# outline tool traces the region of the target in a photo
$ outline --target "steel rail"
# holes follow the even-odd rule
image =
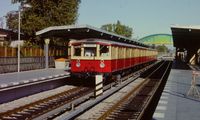
[[[106,118],[107,117],[119,106],[125,101],[123,100],[127,100],[130,96],[131,95],[135,93],[140,89],[142,88],[142,87],[147,81],[146,80],[144,81],[139,84],[133,89],[125,96],[119,101],[108,110],[100,117],[99,116],[98,120],[105,120]]]
[[[169,68],[171,63],[168,63],[167,67],[161,78],[159,83],[158,84],[154,89],[152,94],[154,95],[155,93],[158,89],[158,88],[161,84],[161,82],[166,74]],[[149,103],[148,101],[146,105],[145,103],[145,106],[142,110],[142,111],[138,117],[137,120],[141,120],[141,119],[144,114],[145,109],[146,111],[147,105],[148,107],[151,100],[152,102],[153,96],[150,96]]]
[[[146,80],[135,88],[124,97],[118,102],[108,110],[100,117],[99,116],[98,120],[103,120],[107,118],[108,116],[112,114],[112,112],[113,112],[118,108],[119,108],[120,105],[121,107],[124,102],[125,104],[125,101],[131,97],[135,96],[136,91],[140,91],[144,85],[148,83],[149,81],[150,80],[146,78],[148,78],[154,73],[158,70],[160,70],[158,69],[162,67],[161,66],[165,63],[163,63],[158,67],[150,74],[145,78]]]
[[[79,104],[85,100],[90,99],[88,98],[94,94],[90,92],[91,93],[87,92],[88,96],[84,94],[84,95],[81,96],[81,95],[74,97],[71,98],[71,100],[62,99],[62,95],[61,94],[57,95],[54,95],[61,98],[61,101],[58,100],[58,101],[52,97],[44,99],[40,101],[35,102],[28,105],[23,106],[14,110],[9,111],[6,113],[0,113],[0,119],[7,119],[24,118],[33,119],[37,120],[41,119],[45,119],[49,116],[59,113],[59,112],[64,110],[72,108],[71,107],[72,102],[75,105]],[[139,77],[138,75],[145,70],[155,65],[157,63],[153,63],[155,64],[150,65],[146,68],[144,68],[139,71],[135,73],[125,77],[122,81],[123,81],[126,79],[131,79],[134,77]],[[66,93],[73,94],[72,91],[70,91]],[[47,107],[49,106],[55,106],[53,107]],[[127,84],[130,82],[126,82]],[[122,88],[118,88],[118,90],[120,89]],[[94,105],[97,104],[96,102]],[[115,93],[117,91],[116,89]],[[63,95],[66,96],[66,94]],[[112,86],[111,84],[110,86]],[[109,94],[108,96],[110,96]],[[62,104],[59,104],[60,103]]]
[[[114,87],[110,90],[106,92],[101,96],[98,97],[98,98],[91,100],[87,101],[87,102],[82,104],[79,106],[73,111],[67,112],[55,118],[55,119],[60,120],[64,120],[73,119],[77,117],[79,115],[85,112],[85,111],[98,104],[102,101],[109,97],[110,96],[117,92],[121,89],[125,87],[125,86],[129,84],[139,77],[141,72],[144,72],[145,70],[150,68],[160,62],[159,60],[159,62],[155,62],[155,63],[148,66],[149,67],[144,68],[139,71],[136,72],[132,74],[128,77],[125,78],[128,80],[124,80],[123,84],[120,84],[115,87]],[[112,87],[113,84],[109,85],[108,84],[105,88],[104,86],[104,91]]]
[[[5,119],[9,117],[25,119],[32,119],[37,117],[52,110],[53,109],[55,109],[63,105],[71,102],[76,99],[86,95],[90,93],[91,91],[92,90],[88,88],[78,87],[79,88],[74,88],[52,96],[35,102],[29,104],[15,109],[13,110],[8,111],[4,113],[0,113],[0,119],[4,120]]]
[[[124,103],[128,105],[125,105],[123,109],[118,110],[118,115],[115,116],[114,119],[136,119],[138,120],[142,118],[137,118],[141,115],[142,117],[141,113],[146,110],[146,108],[150,103],[152,99],[150,99],[154,97],[152,96],[155,95],[156,89],[156,88],[160,87],[159,86],[158,82],[159,83],[161,84],[161,79],[151,79],[134,98],[133,101],[129,101],[129,103]],[[156,70],[160,71],[160,69],[162,69],[165,64],[163,66]],[[129,107],[132,106],[133,108]],[[163,74],[162,76],[164,76]],[[126,108],[127,107],[129,108]]]

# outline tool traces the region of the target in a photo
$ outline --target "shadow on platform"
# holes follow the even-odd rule
[[[191,70],[191,68],[187,65],[188,64],[180,60],[174,60],[173,62],[172,69],[180,69],[187,70]]]
[[[183,86],[188,87],[189,86],[190,88],[191,84],[192,83],[186,83],[175,81],[170,81],[175,84],[179,84]]]
[[[193,97],[186,96],[186,94],[179,93],[174,91],[165,91],[165,90],[162,92],[167,93],[171,95],[175,96],[186,99],[191,100],[196,102],[200,102],[200,100],[196,98],[191,98]]]

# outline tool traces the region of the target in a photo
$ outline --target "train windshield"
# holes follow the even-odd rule
[[[85,44],[83,45],[84,47],[84,56],[91,57],[95,57],[96,55],[97,47],[96,49],[96,44]]]
[[[74,56],[81,56],[81,46],[75,46],[74,49]]]
[[[109,56],[109,47],[105,45],[100,45],[100,56]]]

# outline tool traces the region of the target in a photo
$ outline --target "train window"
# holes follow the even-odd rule
[[[74,56],[81,56],[81,47],[79,46],[75,46],[74,49]]]
[[[100,56],[109,56],[109,46],[104,45],[100,45]]]
[[[85,47],[84,50],[84,55],[89,57],[93,56],[91,57],[96,56],[96,47]]]

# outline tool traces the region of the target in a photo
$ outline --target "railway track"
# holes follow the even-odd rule
[[[149,101],[151,94],[152,96],[153,89],[154,91],[153,87],[157,85],[157,82],[149,82],[149,79],[148,81],[144,87],[140,88],[141,90],[136,95],[129,96],[126,100],[122,100],[123,102],[118,104],[121,104],[115,108],[113,108],[112,113],[109,114],[111,115],[107,115],[103,116],[100,118],[98,119],[104,119],[104,117],[106,117],[105,119],[135,119],[137,120],[138,116],[140,116],[141,112],[144,108],[146,103],[148,103],[148,99]]]
[[[164,78],[166,81],[166,74],[169,73],[169,70],[171,66],[171,62],[161,62],[154,66],[152,67],[141,75],[142,78],[143,76],[143,80],[141,77],[139,80],[136,80],[132,83],[133,85],[127,85],[128,88],[123,90],[123,89],[118,93],[103,101],[102,104],[97,105],[94,107],[89,111],[77,117],[76,116],[76,120],[88,119],[92,119],[97,120],[95,119],[102,120],[106,120],[104,119],[113,120],[122,120],[120,119],[127,120],[129,119],[134,120],[142,120],[140,119],[146,120],[151,119],[154,109],[151,108],[155,108],[157,103],[156,102],[155,98],[159,98],[159,95],[162,91],[162,87],[165,83]],[[127,92],[130,87],[133,87],[128,91],[130,92]],[[134,85],[135,81],[137,85]],[[101,108],[98,110],[96,109]],[[113,97],[116,96],[118,97]],[[153,100],[153,105],[152,103]]]
[[[29,120],[35,119],[40,116],[53,110],[69,103],[74,100],[86,95],[92,92],[93,91],[89,88],[83,87],[78,87],[69,90],[44,99],[34,102],[24,106],[22,106],[18,108],[2,113],[0,113],[0,119],[3,120],[22,120],[24,119]],[[72,107],[67,107],[64,109],[69,109]]]
[[[108,111],[110,113],[105,112],[100,118],[98,118],[99,120],[106,119],[112,120],[117,119],[124,119],[138,120],[142,119],[144,114],[144,111],[152,99],[157,89],[161,83],[166,71],[165,71],[170,65],[170,63],[164,62],[154,71],[148,76],[144,79],[146,79],[146,83],[138,90],[136,94],[129,94],[122,99],[117,105],[113,107]]]
[[[0,113],[0,120],[22,120],[24,119],[29,120],[36,119],[34,120],[46,119],[48,118],[53,119],[54,117],[71,110],[71,108],[75,107],[80,104],[88,100],[89,100],[90,97],[94,95],[94,89],[85,87],[79,87],[66,91],[62,92],[58,94],[52,96],[26,105],[16,108],[15,109]],[[142,72],[143,72],[147,69],[152,69],[151,67],[156,65],[158,63],[156,63],[140,70],[135,73],[129,75],[121,79],[121,82],[125,82],[126,80],[131,78],[135,76],[136,75],[137,76]],[[110,85],[108,85],[104,87],[104,91],[109,89]],[[146,82],[147,81],[143,82],[146,83]]]

